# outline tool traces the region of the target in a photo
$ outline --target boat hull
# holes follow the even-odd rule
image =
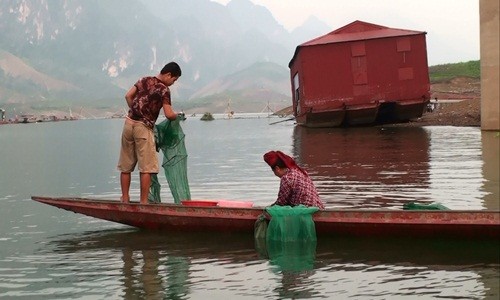
[[[312,108],[305,109],[306,112],[301,114],[295,114],[297,124],[307,127],[318,128],[349,126],[372,125],[378,123],[382,124],[400,122],[421,117],[429,101],[428,99],[415,99],[413,100],[387,101],[372,101],[368,103],[347,105],[348,103],[339,106],[337,102],[334,107],[323,106],[317,107],[313,110]]]
[[[315,223],[317,236],[387,236],[457,238],[477,239],[481,238],[496,239],[500,238],[500,211],[471,210],[457,211],[450,210],[442,211],[375,210],[341,210],[327,209],[316,212],[312,217]],[[105,220],[145,229],[172,232],[236,232],[253,234],[255,221],[264,211],[263,207],[259,208],[255,207],[249,208],[187,206],[174,204],[153,204],[123,203],[119,201],[86,199],[82,198],[56,198],[33,196],[32,200],[77,213]]]

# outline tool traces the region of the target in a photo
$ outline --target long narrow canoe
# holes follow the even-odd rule
[[[484,238],[491,239],[500,239],[500,211],[478,210],[458,210],[422,211],[375,209],[326,209],[314,213],[313,218],[315,223],[317,236],[387,236],[459,238],[476,239]],[[57,198],[33,196],[32,200],[84,215],[145,229],[171,231],[212,232],[240,232],[253,233],[255,221],[264,211],[263,207],[240,208],[211,206],[187,206],[175,204],[153,204],[123,203],[119,201],[78,198]]]

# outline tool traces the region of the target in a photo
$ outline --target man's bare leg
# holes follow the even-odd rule
[[[123,171],[120,175],[120,181],[122,194],[121,199],[121,201],[125,203],[129,203],[130,201],[129,191],[131,182],[131,173],[123,173]]]
[[[140,173],[140,203],[143,204],[148,204],[148,198],[151,182],[151,174],[149,173]]]

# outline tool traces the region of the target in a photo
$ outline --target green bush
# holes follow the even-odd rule
[[[450,80],[456,77],[463,77],[480,78],[480,61],[479,60],[475,61],[471,61],[451,64],[446,64],[431,66],[429,68],[429,74],[431,83],[441,82]]]

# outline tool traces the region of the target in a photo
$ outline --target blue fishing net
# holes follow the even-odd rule
[[[155,136],[157,151],[161,151],[163,155],[163,160],[162,164],[168,184],[174,199],[174,203],[178,204],[184,200],[190,200],[191,198],[187,173],[187,153],[185,145],[185,135],[180,124],[181,118],[178,117],[175,121],[171,121],[167,119],[163,121],[155,126]],[[160,194],[161,186],[155,173],[153,175],[148,199],[150,203],[157,203],[161,202]]]

